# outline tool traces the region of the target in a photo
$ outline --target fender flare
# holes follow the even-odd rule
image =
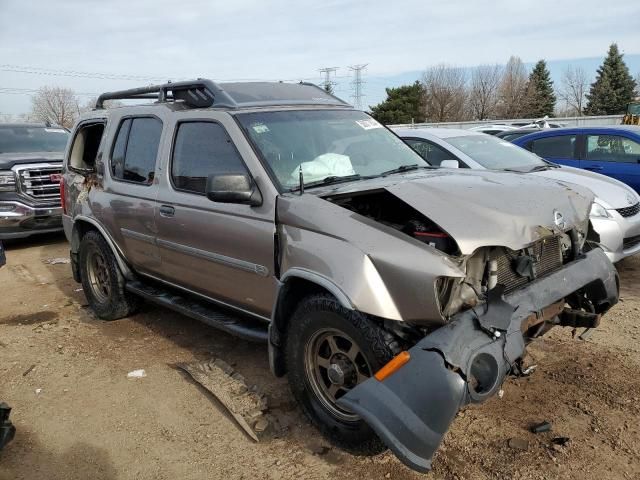
[[[297,267],[294,267],[286,271],[279,280],[277,291],[269,327],[269,339],[268,344],[269,362],[272,373],[277,377],[283,377],[286,373],[286,366],[284,360],[283,344],[284,326],[281,311],[284,306],[284,296],[286,296],[286,285],[288,281],[296,278],[301,279],[321,287],[325,290],[333,295],[343,307],[351,310],[355,309],[354,305],[344,291],[332,281],[324,276],[313,271]]]
[[[73,220],[72,240],[71,245],[73,254],[78,252],[74,250],[74,244],[78,230],[77,222],[82,221],[91,224],[102,235],[114,254],[117,263],[124,277],[129,280],[134,280],[134,274],[126,262],[122,253],[116,244],[103,226],[95,219],[81,215],[76,215]],[[76,247],[76,250],[79,246],[79,241]]]

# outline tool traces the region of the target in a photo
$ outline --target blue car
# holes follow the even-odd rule
[[[603,126],[601,127],[585,127],[546,129],[514,139],[513,143],[533,152],[543,158],[556,163],[588,170],[612,177],[623,182],[640,192],[640,126]]]

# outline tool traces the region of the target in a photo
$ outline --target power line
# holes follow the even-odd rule
[[[354,72],[354,77],[351,83],[353,90],[352,96],[353,100],[353,104],[356,109],[361,110],[362,108],[362,100],[364,96],[362,92],[362,88],[364,83],[365,83],[362,79],[362,71],[366,68],[368,64],[360,64],[349,66],[349,69]]]

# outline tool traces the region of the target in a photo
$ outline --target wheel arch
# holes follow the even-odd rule
[[[282,377],[287,373],[284,361],[284,348],[286,341],[286,334],[289,320],[300,300],[306,296],[316,293],[327,293],[331,295],[345,308],[353,310],[354,306],[348,296],[334,282],[315,272],[299,268],[292,268],[282,275],[279,282],[277,296],[272,313],[269,331],[269,358],[271,370],[278,377]]]
[[[115,257],[119,268],[125,278],[131,280],[134,276],[132,271],[126,262],[121,252],[113,240],[102,225],[94,219],[83,216],[76,216],[74,219],[71,237],[71,247],[72,265],[74,276],[77,282],[76,276],[78,267],[77,256],[82,238],[88,231],[97,231],[106,241]]]

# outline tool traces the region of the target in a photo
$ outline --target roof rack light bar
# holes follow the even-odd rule
[[[176,82],[111,92],[107,92],[100,95],[96,102],[95,109],[104,109],[104,101],[111,100],[134,99],[157,99],[158,102],[166,102],[172,100],[180,100],[185,102],[189,106],[195,108],[217,107],[236,108],[237,104],[222,88],[213,81],[206,79],[196,79],[198,80]]]

